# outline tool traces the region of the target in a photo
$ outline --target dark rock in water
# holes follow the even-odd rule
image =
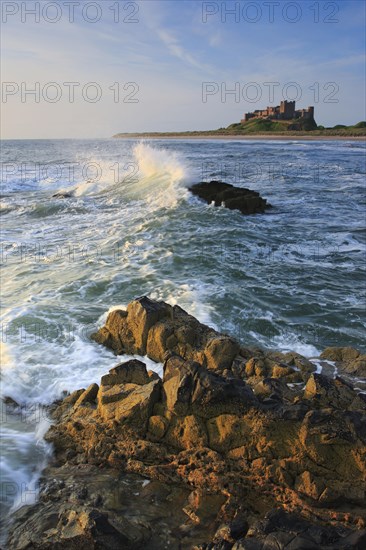
[[[219,181],[211,181],[209,182],[203,182],[196,184],[189,188],[192,193],[210,204],[213,203],[217,206],[223,205],[227,208],[233,210],[238,210],[244,214],[248,214],[263,213],[266,209],[271,207],[266,200],[261,197],[258,192],[243,188],[238,187]]]
[[[53,193],[52,198],[60,198],[62,199],[67,198],[71,198],[73,197],[73,193],[67,192],[58,192],[54,194]]]
[[[20,406],[14,399],[9,396],[4,396],[2,400],[5,405],[12,408],[16,408]]]

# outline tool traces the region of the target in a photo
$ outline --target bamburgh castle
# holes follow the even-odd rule
[[[253,118],[262,118],[282,120],[290,120],[298,118],[301,118],[313,120],[314,118],[314,107],[312,106],[308,107],[308,109],[303,109],[295,110],[295,101],[286,101],[281,101],[281,105],[273,107],[268,107],[264,110],[255,110],[254,112],[246,113],[241,121],[243,123]]]

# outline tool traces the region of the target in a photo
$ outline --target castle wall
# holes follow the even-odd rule
[[[295,101],[286,101],[281,101],[280,106],[268,106],[267,109],[259,110],[255,110],[254,112],[246,113],[241,121],[242,123],[247,121],[253,118],[265,118],[285,120],[291,120],[295,118],[299,118],[314,119],[314,108],[315,107],[311,106],[306,109],[295,110]]]

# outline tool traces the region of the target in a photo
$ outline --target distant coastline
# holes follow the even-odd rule
[[[343,135],[330,135],[325,134],[317,135],[306,133],[277,134],[273,133],[263,134],[208,134],[203,132],[171,133],[160,133],[154,132],[152,133],[120,133],[113,136],[113,138],[124,139],[173,139],[182,140],[186,139],[203,140],[263,140],[286,141],[339,141],[343,140],[354,141],[366,141],[366,135],[359,136]]]
[[[341,140],[345,139],[360,140],[366,140],[366,120],[350,126],[339,124],[332,127],[325,127],[317,124],[313,118],[313,111],[310,112],[311,117],[291,118],[291,112],[286,118],[273,120],[273,116],[280,117],[282,114],[268,115],[268,107],[267,110],[247,114],[247,119],[231,124],[227,128],[222,127],[217,129],[200,131],[162,132],[119,133],[113,136],[114,138],[165,139],[233,139],[248,140],[252,139],[296,140]],[[290,105],[294,108],[294,103]],[[304,110],[298,112],[301,114]]]

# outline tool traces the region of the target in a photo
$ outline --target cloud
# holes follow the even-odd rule
[[[159,37],[164,44],[167,48],[171,55],[177,58],[184,63],[202,71],[211,71],[209,66],[200,62],[180,45],[178,40],[175,35],[171,32],[167,30],[163,29],[158,29],[157,33]]]

